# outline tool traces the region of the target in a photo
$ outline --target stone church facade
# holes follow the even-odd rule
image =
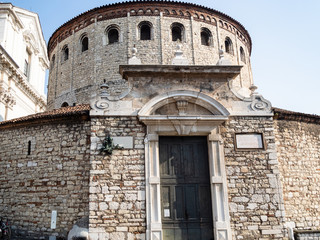
[[[78,234],[93,239],[148,239],[152,240],[183,239],[293,239],[293,229],[298,238],[317,236],[320,220],[318,207],[319,153],[319,116],[297,113],[271,108],[271,103],[258,93],[253,83],[250,61],[251,41],[249,34],[240,23],[220,12],[192,4],[161,1],[139,1],[115,4],[93,9],[70,20],[55,31],[48,44],[50,67],[48,95],[48,111],[0,123],[0,162],[1,200],[0,213],[10,219],[16,234],[38,238],[44,235],[53,238],[64,238],[78,227]],[[72,225],[86,218],[90,219],[87,226]]]

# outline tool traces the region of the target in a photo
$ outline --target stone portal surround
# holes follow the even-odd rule
[[[219,131],[219,126],[224,119],[227,119],[228,111],[221,105],[209,97],[201,93],[196,93],[189,91],[175,91],[170,93],[158,96],[149,101],[138,113],[139,119],[147,125],[147,136],[145,139],[146,198],[147,224],[146,235],[147,233],[147,240],[162,240],[161,207],[160,181],[159,146],[159,135],[167,135],[172,136],[183,135],[187,136],[194,135],[203,135],[208,136],[208,141],[210,176],[212,199],[212,204],[214,231],[214,237],[218,240],[231,240],[231,233],[228,204],[226,175],[222,141]],[[188,104],[186,100],[198,102],[194,107],[205,106],[209,113],[215,112],[215,115],[207,115],[200,118],[193,116],[186,112],[186,109],[182,110],[180,106]],[[178,110],[178,115],[172,116],[158,116],[153,114],[164,105],[169,103],[172,97],[176,103]]]

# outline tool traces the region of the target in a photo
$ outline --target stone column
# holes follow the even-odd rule
[[[159,159],[159,138],[157,134],[148,134],[145,140],[145,148],[146,156],[145,163],[146,185],[146,203],[147,225],[147,240],[161,240],[162,238],[161,210],[160,191],[160,182]]]
[[[231,235],[230,220],[228,205],[227,183],[225,166],[222,139],[219,134],[210,134],[208,137],[209,145],[208,143],[209,157],[210,179],[211,184],[212,206],[213,215],[214,233],[214,239],[219,240],[231,240]]]

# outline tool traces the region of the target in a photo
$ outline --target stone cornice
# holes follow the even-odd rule
[[[2,70],[6,70],[9,76],[24,93],[28,96],[32,98],[34,102],[35,102],[42,108],[46,106],[46,102],[45,98],[38,93],[31,85],[27,80],[27,77],[22,73],[17,64],[10,56],[0,44],[0,63],[4,69]]]
[[[221,26],[220,27],[236,35],[248,48],[250,53],[252,44],[250,36],[246,29],[237,21],[223,13],[215,10],[198,5],[189,3],[165,1],[133,1],[129,2],[125,2],[107,5],[92,9],[75,17],[58,28],[52,35],[48,43],[48,53],[49,59],[53,49],[56,47],[57,43],[62,41],[72,35],[72,34],[90,25],[96,21],[103,21],[109,19],[120,18],[127,17],[128,12],[131,16],[159,16],[161,11],[165,17],[185,18],[187,19],[192,16],[194,20],[204,22],[215,25],[219,22]]]
[[[235,77],[239,75],[241,70],[242,66],[219,66],[211,65],[213,66],[185,65],[119,65],[119,72],[125,80],[131,77],[162,76],[164,76],[172,78],[179,77],[183,76],[184,78],[189,77],[195,78],[196,77],[200,77],[201,79],[208,78],[214,78],[218,81],[226,81]]]

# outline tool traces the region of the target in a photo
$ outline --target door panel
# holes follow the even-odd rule
[[[185,209],[186,215],[185,213],[186,220],[198,219],[197,218],[197,213],[198,209],[197,202],[198,199],[196,199],[198,194],[197,193],[195,184],[194,186],[187,185],[185,188],[186,192],[184,197],[185,205],[186,203]]]
[[[211,196],[209,174],[208,153],[206,137],[160,137],[159,143],[160,151],[160,167],[161,185],[162,207],[163,240],[213,240],[213,230]]]

